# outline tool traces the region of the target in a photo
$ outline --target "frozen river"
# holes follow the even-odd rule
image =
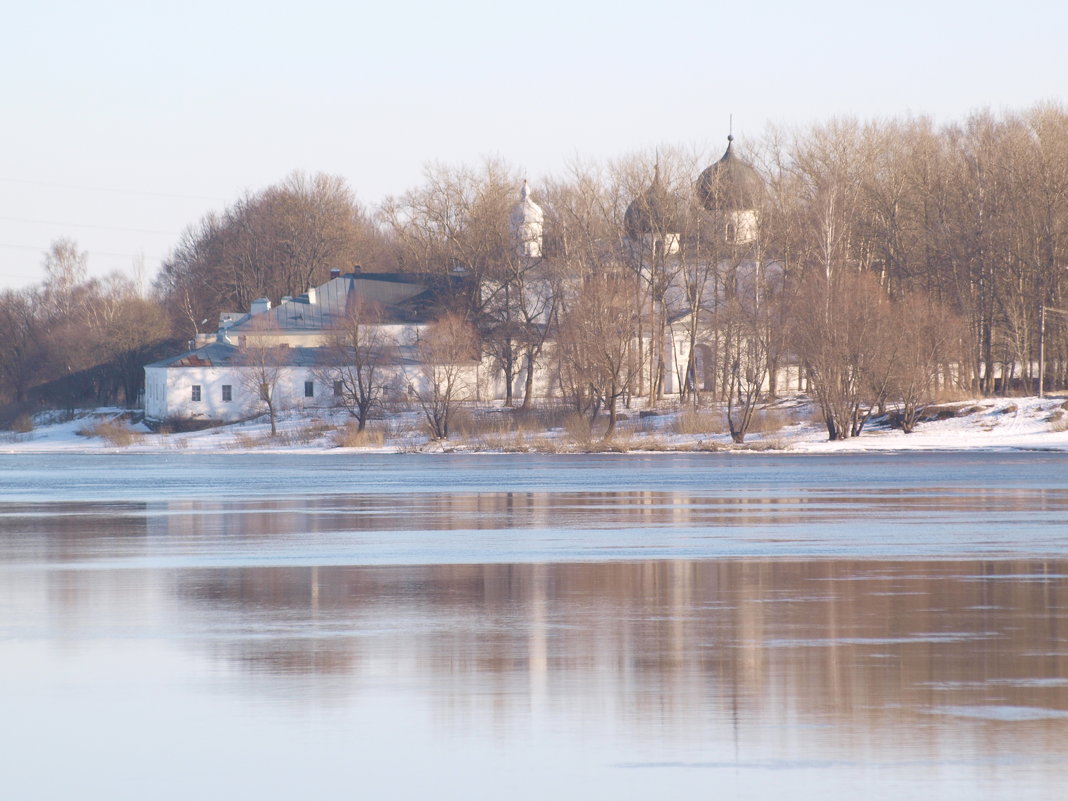
[[[1062,797],[1068,778],[1068,455],[1034,453],[878,454],[874,455],[436,456],[244,455],[0,456],[0,797],[17,799],[362,798],[405,799],[681,798],[790,799],[1050,799]]]

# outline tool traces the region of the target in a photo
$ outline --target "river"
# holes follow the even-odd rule
[[[1068,454],[973,452],[823,455],[714,454],[558,456],[342,455],[0,455],[0,754],[0,797],[21,799],[353,798],[424,799],[689,798],[1048,799],[1063,797],[1068,746]]]

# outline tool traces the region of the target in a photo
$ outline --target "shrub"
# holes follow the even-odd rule
[[[425,435],[425,423],[417,420],[411,417],[405,417],[387,421],[385,435],[387,439],[392,439],[396,438],[408,440]]]
[[[672,428],[676,434],[685,435],[699,435],[720,434],[724,432],[724,421],[722,415],[718,412],[706,409],[687,409],[680,412],[674,419]]]
[[[727,446],[721,443],[713,441],[700,440],[693,444],[688,450],[695,452],[719,452],[727,449]]]
[[[27,414],[20,414],[11,422],[11,429],[14,433],[21,434],[31,433],[34,429],[32,417]]]
[[[293,432],[291,439],[298,444],[311,444],[325,435],[335,430],[333,426],[324,422],[317,418],[310,421]]]
[[[256,438],[250,434],[245,432],[235,432],[231,442],[228,447],[232,449],[248,450],[256,447],[258,443]]]
[[[753,433],[760,433],[764,434],[778,432],[791,422],[789,416],[781,410],[773,409],[764,409],[757,411],[754,415],[749,431]]]
[[[142,440],[144,435],[133,430],[120,420],[105,420],[94,423],[85,428],[80,429],[76,432],[79,436],[103,438],[108,444],[114,447],[127,447]]]
[[[477,432],[481,425],[478,416],[465,406],[460,404],[456,404],[451,411],[449,421],[449,438],[460,437],[465,437]]]
[[[758,452],[776,450],[782,450],[786,449],[786,441],[780,438],[773,438],[750,442],[745,443],[738,448],[741,449]]]
[[[529,440],[529,450],[533,452],[551,454],[563,452],[562,444],[556,439],[549,437],[542,436],[540,437],[535,437]]]
[[[589,419],[584,416],[576,414],[571,414],[564,422],[563,428],[570,441],[582,447],[588,447],[593,439],[593,434]]]
[[[496,450],[506,452],[526,452],[528,448],[524,431],[511,431],[504,427],[494,430],[482,431],[471,438],[471,446],[479,450]]]
[[[374,446],[382,446],[385,442],[385,431],[380,428],[366,428],[362,431],[358,431],[358,425],[355,421],[351,421],[333,431],[332,436],[334,447],[347,448]]]
[[[638,437],[634,437],[630,439],[625,443],[628,449],[652,452],[664,452],[677,450],[674,446],[655,433],[651,433]]]
[[[570,406],[562,404],[552,404],[539,406],[525,410],[516,408],[511,414],[515,429],[535,433],[556,428],[563,428],[570,417],[574,415],[574,410]]]

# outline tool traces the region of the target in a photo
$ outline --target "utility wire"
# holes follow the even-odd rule
[[[205,200],[226,203],[224,199],[216,197],[147,191],[116,188],[90,187],[60,183],[7,178],[0,177],[0,182],[7,183],[67,189],[90,192],[104,192],[184,199]]]
[[[122,253],[94,250],[85,251],[90,255],[126,258],[141,258],[145,254],[134,254]],[[0,243],[0,248],[27,250],[35,251],[43,255],[48,252],[48,247],[33,246],[5,243]]]
[[[66,227],[73,227],[141,233],[179,236],[180,232],[149,229],[144,229],[80,223],[62,222],[50,220],[41,220],[26,218],[4,216],[0,216],[0,220],[24,223],[28,223],[54,225]]]

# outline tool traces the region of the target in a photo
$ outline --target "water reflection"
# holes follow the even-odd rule
[[[1068,489],[936,488],[929,489],[792,487],[772,492],[676,491],[380,493],[229,499],[195,498],[138,502],[0,503],[0,564],[163,567],[168,564],[246,564],[257,556],[264,565],[286,560],[322,565],[466,562],[530,562],[590,559],[810,555],[855,556],[1064,554],[1068,549]]]
[[[856,490],[807,490],[794,495],[682,492],[648,491],[423,493],[417,496],[390,494],[348,494],[323,497],[280,499],[266,502],[185,500],[152,507],[153,523],[185,532],[210,528],[216,516],[226,523],[214,526],[216,531],[269,533],[353,531],[442,530],[558,527],[562,529],[683,526],[692,527],[786,525],[855,519],[859,513],[917,517],[929,523],[933,516],[959,516],[962,512],[981,518],[991,514],[1024,513],[1028,515],[1068,514],[1068,489],[984,489],[933,488],[920,491],[880,488]]]
[[[358,692],[363,679],[379,675],[408,676],[439,688],[433,699],[446,716],[465,700],[493,692],[497,721],[527,717],[533,704],[551,702],[578,718],[600,716],[610,707],[629,725],[665,724],[684,731],[726,710],[749,727],[793,721],[842,724],[875,732],[886,726],[930,731],[932,714],[998,719],[1004,712],[979,713],[988,708],[1019,710],[1038,727],[1064,735],[1068,704],[1068,563],[1061,560],[897,563],[833,560],[821,562],[739,561],[529,565],[446,565],[417,567],[265,568],[189,572],[176,587],[181,600],[197,610],[194,618],[212,632],[229,619],[228,636],[201,643],[213,657],[261,673],[351,673],[357,680],[344,685],[344,692]]]
[[[27,801],[77,796],[89,786],[110,799],[204,796],[203,776],[211,776],[212,793],[236,797],[344,796],[356,777],[369,798],[1054,798],[1063,790],[1068,749],[1068,489],[1063,474],[1012,461],[1021,469],[1006,481],[998,467],[973,489],[965,480],[915,486],[912,461],[899,461],[896,478],[860,459],[828,477],[760,476],[757,460],[738,460],[746,481],[682,478],[669,490],[628,478],[627,468],[587,480],[616,488],[571,489],[529,475],[528,462],[493,478],[503,490],[336,492],[295,496],[291,480],[258,480],[256,493],[216,498],[209,478],[185,484],[182,496],[69,501],[61,483],[43,497],[0,500],[0,702],[6,791]],[[438,460],[408,480],[440,483]],[[651,476],[651,461],[630,476]]]

